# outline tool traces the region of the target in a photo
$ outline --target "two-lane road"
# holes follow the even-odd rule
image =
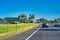
[[[60,40],[60,32],[56,31],[38,31],[28,40]]]
[[[40,28],[40,26],[37,28],[36,28],[29,30],[26,32],[25,32],[20,35],[14,36],[10,38],[6,39],[9,40],[60,40],[60,28],[48,27],[50,28]],[[51,30],[51,31],[50,32],[50,30]]]

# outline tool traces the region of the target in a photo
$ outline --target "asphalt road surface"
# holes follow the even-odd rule
[[[11,37],[5,40],[26,40],[26,38],[32,34],[35,30],[38,30],[35,28],[32,29],[27,31],[21,34]]]
[[[60,40],[60,32],[56,31],[38,31],[28,40]]]
[[[40,26],[37,28],[35,28],[27,31],[21,34],[11,37],[5,40],[60,40],[60,28],[51,27],[47,28],[40,28]]]

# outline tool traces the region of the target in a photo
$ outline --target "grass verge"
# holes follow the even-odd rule
[[[0,40],[4,40],[9,37],[19,34],[20,34],[30,29],[37,27],[39,24],[31,23],[23,23],[19,24],[15,25],[17,24],[10,24],[6,25],[6,24],[1,25],[0,30]],[[7,28],[8,28],[8,29],[7,30]]]

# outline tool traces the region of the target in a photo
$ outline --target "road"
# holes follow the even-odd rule
[[[60,40],[60,28],[51,27],[47,28],[40,28],[40,26],[37,28],[35,28],[27,31],[21,34],[11,37],[5,40]]]
[[[60,40],[60,32],[56,31],[38,31],[28,40]]]
[[[36,29],[37,28],[33,28],[33,29],[27,31],[21,34],[11,37],[5,40],[24,40],[33,33]]]

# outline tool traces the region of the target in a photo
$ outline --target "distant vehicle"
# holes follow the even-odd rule
[[[57,22],[53,25],[56,27],[60,27],[60,22]]]
[[[49,23],[47,22],[43,22],[42,25],[42,27],[49,27]]]

